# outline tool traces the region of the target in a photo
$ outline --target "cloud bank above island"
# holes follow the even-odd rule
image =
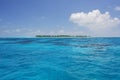
[[[73,13],[71,14],[69,19],[72,23],[76,24],[81,27],[85,27],[89,29],[87,30],[89,30],[95,34],[99,35],[100,33],[102,36],[102,31],[105,35],[106,30],[107,32],[112,30],[114,28],[119,26],[120,24],[120,19],[115,17],[114,19],[112,16],[108,13],[110,12],[101,13],[101,11],[97,9],[96,10],[92,10],[92,11],[87,13],[83,12]]]

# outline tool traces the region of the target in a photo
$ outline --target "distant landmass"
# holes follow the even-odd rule
[[[73,37],[80,38],[86,38],[91,36],[83,35],[36,35],[36,37],[40,38],[44,38],[49,37],[47,38],[51,37],[62,38],[69,38]]]

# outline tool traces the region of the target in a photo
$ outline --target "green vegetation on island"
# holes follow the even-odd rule
[[[81,35],[36,35],[36,37],[40,38],[44,38],[49,37],[47,38],[51,37],[50,38],[52,37],[61,38],[69,38],[73,37],[78,38],[86,38],[91,36]]]

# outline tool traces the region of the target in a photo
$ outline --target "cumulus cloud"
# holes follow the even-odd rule
[[[115,18],[111,17],[112,16],[108,13],[110,12],[101,13],[100,10],[93,10],[93,11],[86,13],[82,12],[76,13],[72,13],[70,17],[70,21],[74,23],[79,25],[80,26],[86,27],[87,28],[91,31],[96,32],[97,31],[98,32],[102,30],[103,32],[103,30],[112,29],[114,27],[118,26],[120,23],[120,19],[119,18]]]
[[[120,6],[118,6],[116,7],[115,8],[116,11],[120,11]]]

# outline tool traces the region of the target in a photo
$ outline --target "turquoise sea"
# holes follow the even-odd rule
[[[120,38],[0,38],[0,80],[120,80]]]

